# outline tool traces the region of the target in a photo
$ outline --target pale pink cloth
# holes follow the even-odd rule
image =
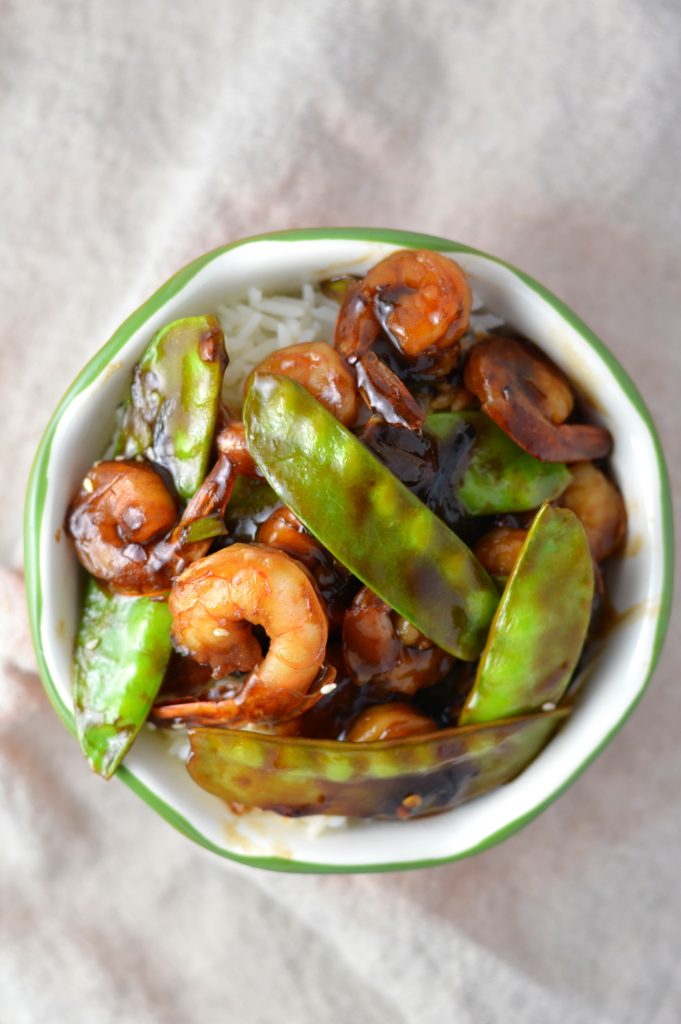
[[[0,569],[0,645],[2,672],[0,687],[0,731],[8,728],[19,719],[34,712],[43,702],[43,697],[36,683],[36,673],[35,661],[26,614],[24,585],[22,576],[16,572]]]
[[[678,493],[680,417],[679,385],[681,13],[665,0],[577,0],[569,4],[379,0],[193,0],[192,4],[18,0],[4,4],[0,25],[2,144],[0,148],[0,466],[2,477],[0,608],[0,1023],[5,1024],[184,1024],[188,1021],[409,1023],[676,1024],[681,1018],[681,885],[680,643],[678,618],[649,694],[616,741],[558,803],[512,840],[469,861],[429,872],[367,877],[290,877],[228,868],[177,834],[118,783],[104,784],[89,773],[72,739],[50,708],[34,673],[21,585],[21,507],[30,460],[49,415],[74,374],[124,317],[179,266],[206,249],[244,234],[301,224],[378,224],[440,233],[495,252],[532,272],[583,314],[633,374],[659,422]]]

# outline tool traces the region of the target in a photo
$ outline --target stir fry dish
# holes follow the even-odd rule
[[[172,322],[154,337],[136,367],[108,454],[88,470],[66,513],[66,531],[88,576],[74,659],[73,696],[78,738],[92,769],[106,778],[115,772],[143,725],[187,732],[191,746],[186,768],[197,784],[238,810],[255,807],[293,816],[323,814],[403,820],[446,810],[513,779],[534,759],[571,712],[608,597],[601,564],[620,550],[626,533],[626,508],[607,468],[613,440],[605,428],[589,421],[569,379],[539,347],[477,309],[466,276],[456,262],[435,252],[404,250],[389,255],[361,278],[347,276],[322,283],[313,293],[334,298],[332,336],[292,341],[281,330],[256,363],[243,362],[224,316],[203,315]]]

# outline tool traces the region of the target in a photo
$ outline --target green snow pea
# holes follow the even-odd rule
[[[467,411],[458,413],[434,413],[426,418],[424,431],[436,437],[441,455],[464,430],[472,428],[474,435],[464,469],[459,480],[452,482],[463,511],[470,515],[481,515],[516,512],[531,510],[559,496],[571,480],[570,472],[563,463],[544,463],[525,452],[482,412]]]
[[[107,778],[113,774],[146,719],[162,680],[171,651],[169,610],[166,601],[118,595],[91,579],[86,589],[84,605],[75,648],[73,690],[76,728],[81,747],[93,770]],[[204,479],[214,434],[226,357],[222,333],[214,317],[204,316],[178,321],[161,330],[153,339],[135,369],[115,449],[117,453],[129,458],[143,454],[169,470],[178,493],[188,500]],[[224,532],[224,524],[204,518],[189,526],[187,542]]]
[[[171,620],[167,602],[144,597],[133,598],[115,594],[91,578],[88,582],[84,607],[76,643],[73,694],[75,718],[82,750],[94,771],[107,778],[112,775],[147,717],[162,681],[171,650],[170,630]]]
[[[593,562],[584,530],[578,518],[567,508],[554,508],[547,504],[541,508],[534,520],[515,566],[507,582],[479,662],[475,682],[459,718],[460,724],[480,723],[536,711],[547,703],[557,704],[563,695],[580,656],[588,627],[594,590]]]
[[[363,444],[301,386],[285,376],[255,374],[244,404],[244,419],[249,450],[272,488],[334,556],[392,607],[446,651],[467,661],[478,657],[498,601],[498,590],[472,553],[456,535],[365,448]]]
[[[215,317],[206,315],[176,321],[160,330],[147,348],[135,369],[130,394],[125,406],[115,453],[129,458],[141,453],[171,472],[179,496],[188,501],[205,478],[217,419],[223,375],[227,360],[222,331]]]
[[[567,709],[556,710],[484,725],[453,728],[422,737],[362,743],[286,737],[230,729],[190,728],[191,752],[187,766],[192,778],[205,790],[223,799],[291,815],[332,814],[378,818],[411,818],[451,808],[511,780],[537,755],[566,715]]]

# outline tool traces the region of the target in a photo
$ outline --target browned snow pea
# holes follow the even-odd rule
[[[532,510],[560,495],[571,481],[571,474],[563,463],[543,463],[523,450],[487,416],[479,411],[432,413],[426,420],[423,430],[436,438],[441,460],[461,432],[472,428],[473,436],[463,470],[459,479],[451,481],[464,514],[484,515]]]
[[[74,654],[73,696],[76,727],[81,747],[93,770],[107,778],[114,773],[148,715],[159,688],[171,653],[170,616],[166,600],[117,594],[92,579],[88,582]],[[190,499],[204,479],[214,434],[222,380],[226,359],[222,333],[214,317],[206,316],[175,322],[157,333],[136,367],[115,450],[129,458],[144,454],[169,471],[178,493]],[[189,524],[185,544],[223,532],[218,520],[204,518]]]
[[[593,563],[584,529],[573,512],[546,504],[538,511],[507,582],[480,659],[474,684],[459,718],[460,724],[480,723],[533,712],[548,703],[557,704],[563,696],[579,658],[587,632],[594,591]]]
[[[259,468],[279,497],[288,505],[316,538],[349,570],[439,647],[467,661],[478,657],[498,601],[498,589],[463,542],[366,449],[364,445],[302,387],[283,375],[255,374],[244,404],[244,420],[249,448]]]
[[[222,330],[214,316],[206,315],[175,321],[157,333],[135,368],[130,394],[125,406],[115,454],[130,458],[141,453],[171,473],[178,494],[186,501],[193,496],[206,475],[219,407],[222,381],[227,361]]]
[[[316,814],[338,814],[358,817],[410,819],[454,807],[513,779],[538,754],[568,712],[561,709],[479,726],[458,727],[411,738],[357,743],[260,734],[248,731],[201,728],[189,729],[191,752],[187,767],[193,779],[204,789],[225,800],[293,816]]]

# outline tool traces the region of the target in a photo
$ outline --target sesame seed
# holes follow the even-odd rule
[[[98,646],[100,641],[98,637],[93,637],[85,642],[84,647],[88,650],[94,650]]]
[[[83,489],[88,493],[93,493],[94,489],[94,484],[90,477],[86,476],[83,480],[82,485]]]
[[[557,705],[553,702],[545,702],[542,706],[542,710],[547,711],[551,711],[555,710]]]
[[[230,634],[228,630],[220,627],[218,627],[213,630],[213,635],[216,637],[228,637]]]
[[[320,688],[320,692],[322,695],[326,695],[332,692],[336,689],[337,683],[327,683]]]

